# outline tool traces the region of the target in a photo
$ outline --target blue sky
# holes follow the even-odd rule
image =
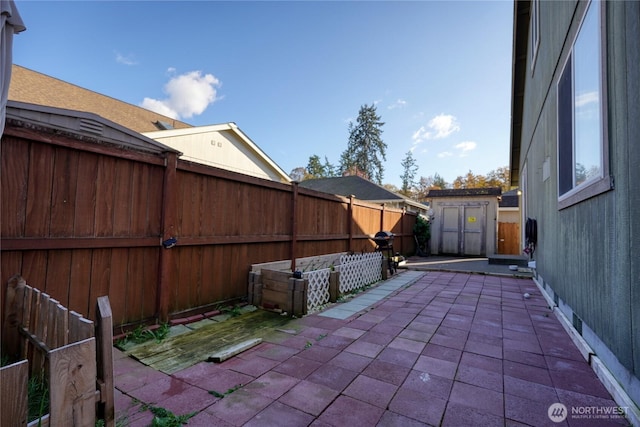
[[[14,37],[14,63],[112,97],[174,116],[195,126],[234,122],[286,172],[307,164],[309,157],[315,154],[337,165],[348,140],[348,123],[355,120],[361,105],[374,104],[384,124],[382,136],[388,147],[383,182],[401,187],[402,160],[410,149],[419,167],[415,180],[438,173],[449,182],[470,170],[483,174],[502,166],[508,166],[513,3],[509,1],[324,1],[250,2],[194,1],[47,1],[17,0],[17,6],[28,30]]]

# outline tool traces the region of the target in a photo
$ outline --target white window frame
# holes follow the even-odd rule
[[[609,166],[609,154],[607,108],[606,48],[605,3],[598,0],[591,0],[584,9],[579,25],[557,79],[556,87],[557,101],[557,150],[558,158],[557,163],[558,181],[557,185],[558,197],[558,209],[563,209],[587,199],[612,189],[613,181],[610,175]],[[575,44],[580,36],[585,18],[591,7],[598,8],[598,37],[600,44],[599,67],[600,74],[599,97],[600,119],[600,174],[576,185],[575,169],[576,133],[575,107],[574,103],[576,98],[574,90],[575,70],[573,61]],[[561,133],[568,130],[561,127],[560,118],[562,106],[560,88],[562,78],[569,64],[571,68],[570,106],[571,118],[570,140],[571,148],[571,178],[570,189],[561,194],[563,183],[567,183],[562,177],[561,171],[568,165],[561,163],[561,143],[567,139]]]

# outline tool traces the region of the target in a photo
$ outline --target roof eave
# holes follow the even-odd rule
[[[512,189],[519,186],[521,142],[524,96],[524,89],[526,77],[530,6],[531,0],[518,0],[514,1],[513,38],[512,77],[511,133],[510,142],[510,182]]]

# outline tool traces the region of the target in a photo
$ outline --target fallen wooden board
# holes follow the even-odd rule
[[[266,337],[290,322],[291,318],[263,310],[257,310],[221,322],[217,322],[174,336],[170,336],[161,342],[151,341],[127,349],[126,353],[143,363],[155,369],[168,374],[172,374],[200,362],[207,360],[210,355],[224,348],[252,339]]]
[[[262,342],[262,338],[255,338],[224,348],[213,354],[209,356],[208,361],[218,363],[222,362],[232,357],[249,349]]]

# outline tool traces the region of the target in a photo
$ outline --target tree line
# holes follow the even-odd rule
[[[384,162],[386,158],[387,145],[382,138],[382,127],[384,123],[377,113],[375,105],[365,105],[360,108],[355,124],[351,121],[348,126],[349,135],[347,147],[340,157],[340,161],[338,165],[331,164],[326,156],[322,159],[316,154],[310,156],[306,167],[297,167],[291,171],[290,176],[294,181],[352,175],[356,175],[381,185],[384,175]],[[408,151],[402,161],[401,189],[391,184],[382,185],[387,189],[418,201],[425,199],[428,191],[432,189],[501,187],[503,191],[508,191],[510,184],[510,172],[508,167],[501,167],[491,171],[486,175],[474,174],[470,169],[466,175],[459,176],[451,183],[446,182],[438,173],[426,177],[422,176],[416,181],[418,166],[412,151]]]

